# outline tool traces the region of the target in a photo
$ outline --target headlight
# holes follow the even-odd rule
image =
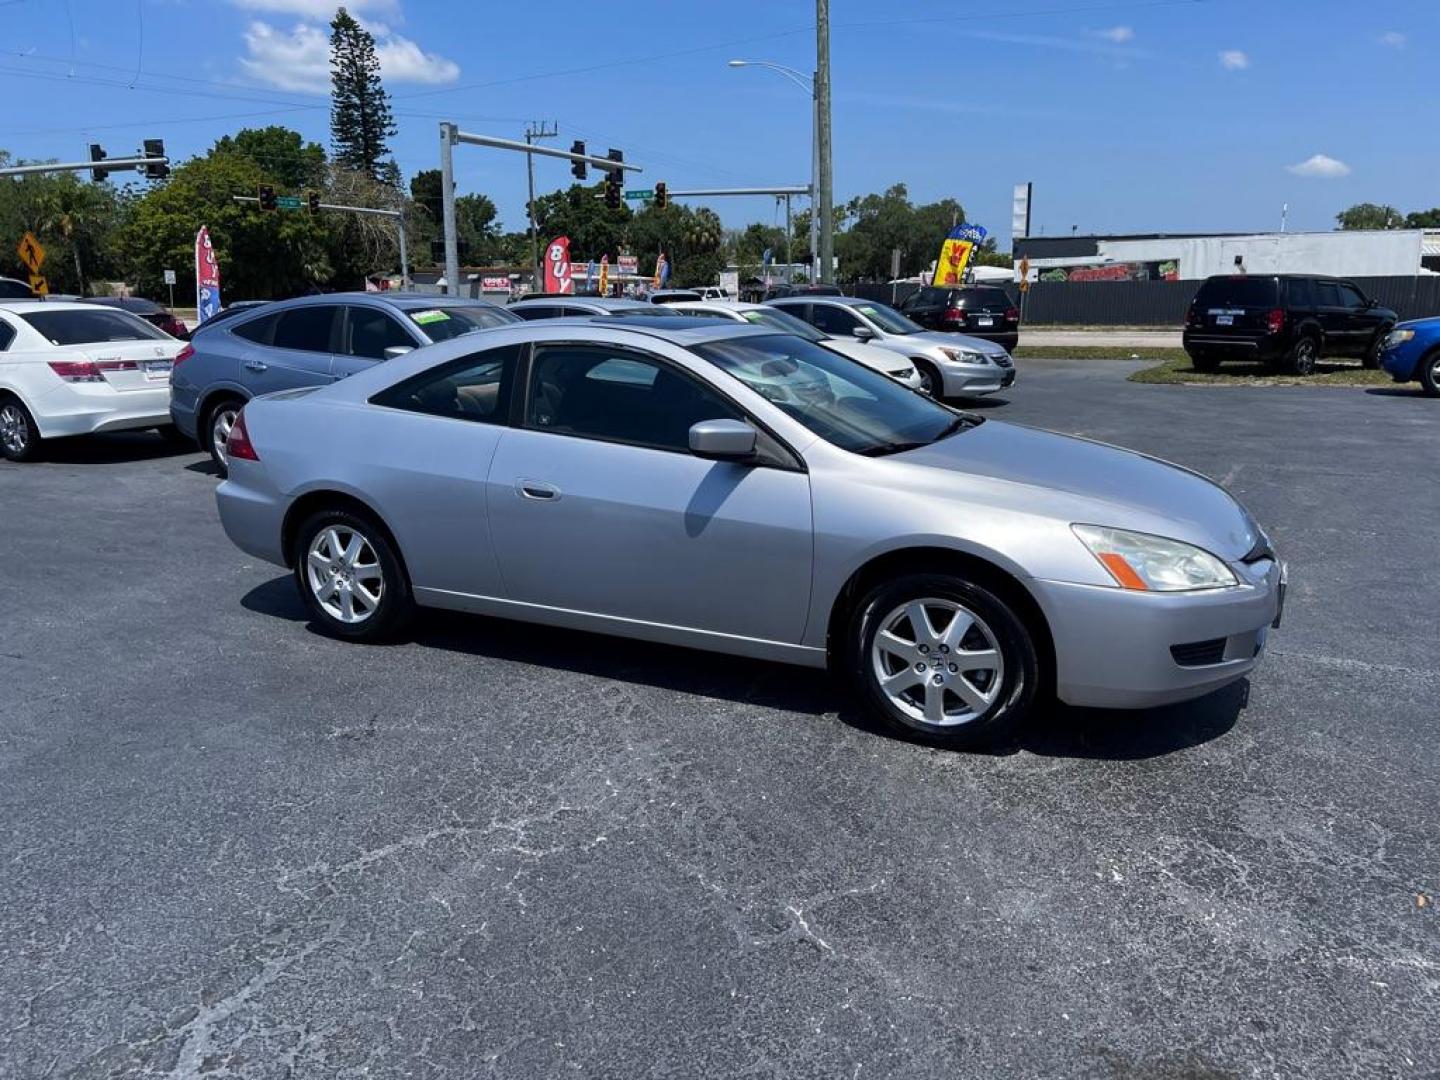
[[[1412,340],[1415,336],[1415,331],[1411,329],[1399,329],[1391,332],[1386,338],[1384,342],[1384,348],[1391,348],[1403,344]]]
[[[1237,578],[1225,563],[1213,555],[1197,547],[1171,539],[1119,529],[1075,523],[1071,528],[1120,587],[1140,591],[1174,592],[1222,588],[1239,584]]]
[[[949,358],[952,362],[972,364],[983,364],[987,362],[983,354],[969,350],[945,347],[940,347],[940,351]]]

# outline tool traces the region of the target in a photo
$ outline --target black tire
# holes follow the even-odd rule
[[[223,439],[218,429],[221,424],[227,433],[235,418],[245,403],[242,398],[227,396],[208,404],[197,430],[200,434],[200,446],[209,452],[218,474],[222,479],[228,475],[228,465],[223,453]]]
[[[913,358],[913,363],[921,378],[920,391],[937,400],[944,400],[944,386],[943,377],[933,363],[921,358]]]
[[[296,531],[292,555],[296,585],[316,625],[332,636],[351,641],[380,642],[394,638],[414,614],[413,596],[408,577],[388,533],[373,517],[347,509],[336,508],[319,511],[309,516]],[[309,555],[318,538],[330,530],[347,549],[351,537],[361,537],[358,555],[350,563],[339,557],[331,562],[332,574],[327,582],[317,574],[317,582],[340,583],[340,589],[331,593],[337,612],[329,609],[312,583]],[[351,594],[348,605],[355,614],[368,605],[370,610],[358,621],[347,622],[343,617],[347,587]],[[377,590],[371,583],[376,579],[355,573],[353,568],[378,570],[380,586]],[[379,602],[370,604],[366,596],[377,594]]]
[[[1285,370],[1292,375],[1306,376],[1314,373],[1316,365],[1320,357],[1320,343],[1312,334],[1304,334],[1296,339],[1285,360]]]
[[[968,749],[1003,743],[1024,724],[1034,704],[1041,679],[1037,651],[1030,632],[1011,604],[989,586],[949,573],[924,573],[905,576],[879,585],[863,597],[853,613],[847,632],[846,670],[871,712],[893,733],[951,749]],[[902,608],[918,599],[953,605],[969,612],[976,622],[956,645],[970,651],[994,643],[1000,656],[1001,671],[990,670],[954,671],[955,666],[939,655],[948,648],[938,644],[933,651],[920,647],[921,633],[909,629],[918,652],[911,658],[943,673],[925,675],[922,682],[901,693],[915,696],[902,707],[881,686],[878,665],[895,663],[891,675],[910,670],[896,655],[880,659],[872,651],[880,630],[904,625],[895,621]],[[949,725],[929,723],[909,710],[923,711],[938,679],[940,709],[963,715],[966,706],[956,688],[961,684],[991,699],[973,718]],[[924,615],[933,627],[938,612],[931,606]],[[931,637],[938,642],[944,630]]]
[[[42,438],[32,415],[26,406],[14,395],[0,395],[0,455],[12,462],[29,462],[37,460],[41,452]]]
[[[1198,372],[1213,373],[1219,369],[1221,361],[1218,353],[1197,350],[1190,353],[1193,369]]]
[[[166,443],[178,449],[196,449],[196,442],[173,424],[158,426],[155,431]]]
[[[1418,377],[1425,394],[1431,397],[1440,397],[1440,349],[1435,349],[1420,360],[1418,371]]]
[[[1385,340],[1393,329],[1393,325],[1386,325],[1381,327],[1363,357],[1362,364],[1365,369],[1374,370],[1380,368],[1380,360]]]

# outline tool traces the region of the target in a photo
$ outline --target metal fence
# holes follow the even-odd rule
[[[1002,285],[1022,309],[1025,325],[1128,326],[1181,327],[1187,307],[1201,284],[1193,280],[1173,282],[1155,281],[1105,282],[1036,282],[1022,301],[1014,284]],[[1365,277],[1352,279],[1364,293],[1383,306],[1394,309],[1402,320],[1440,315],[1440,275],[1435,276]],[[908,284],[863,284],[844,287],[848,294],[898,305],[921,286]]]

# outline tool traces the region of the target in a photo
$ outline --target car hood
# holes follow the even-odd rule
[[[895,350],[838,337],[831,337],[819,343],[867,366],[886,373],[913,368],[909,360],[901,355]]]
[[[898,336],[896,340],[932,346],[964,349],[990,356],[1006,355],[1005,348],[997,343],[967,335],[935,331],[924,331],[917,333]]]
[[[1225,489],[1202,475],[1164,461],[1105,444],[997,421],[988,421],[938,443],[888,459],[928,473],[960,474],[992,488],[996,485],[1008,489],[1007,502],[1017,508],[1067,519],[1071,522],[1123,528],[1169,537],[1200,546],[1224,558],[1237,559],[1253,550],[1261,534],[1244,508]]]

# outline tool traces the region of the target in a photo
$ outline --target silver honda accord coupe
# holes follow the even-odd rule
[[[978,745],[1014,731],[1051,694],[1070,704],[1132,709],[1197,697],[1246,675],[1256,664],[1283,603],[1285,571],[1262,530],[1224,489],[1199,475],[1133,452],[958,412],[813,342],[760,327],[708,319],[559,319],[504,327],[430,346],[326,386],[281,392],[247,403],[229,439],[230,474],[216,495],[225,532],[246,553],[290,569],[315,623],[343,639],[392,637],[418,606],[446,608],[837,670],[872,711],[895,730],[952,747]]]

